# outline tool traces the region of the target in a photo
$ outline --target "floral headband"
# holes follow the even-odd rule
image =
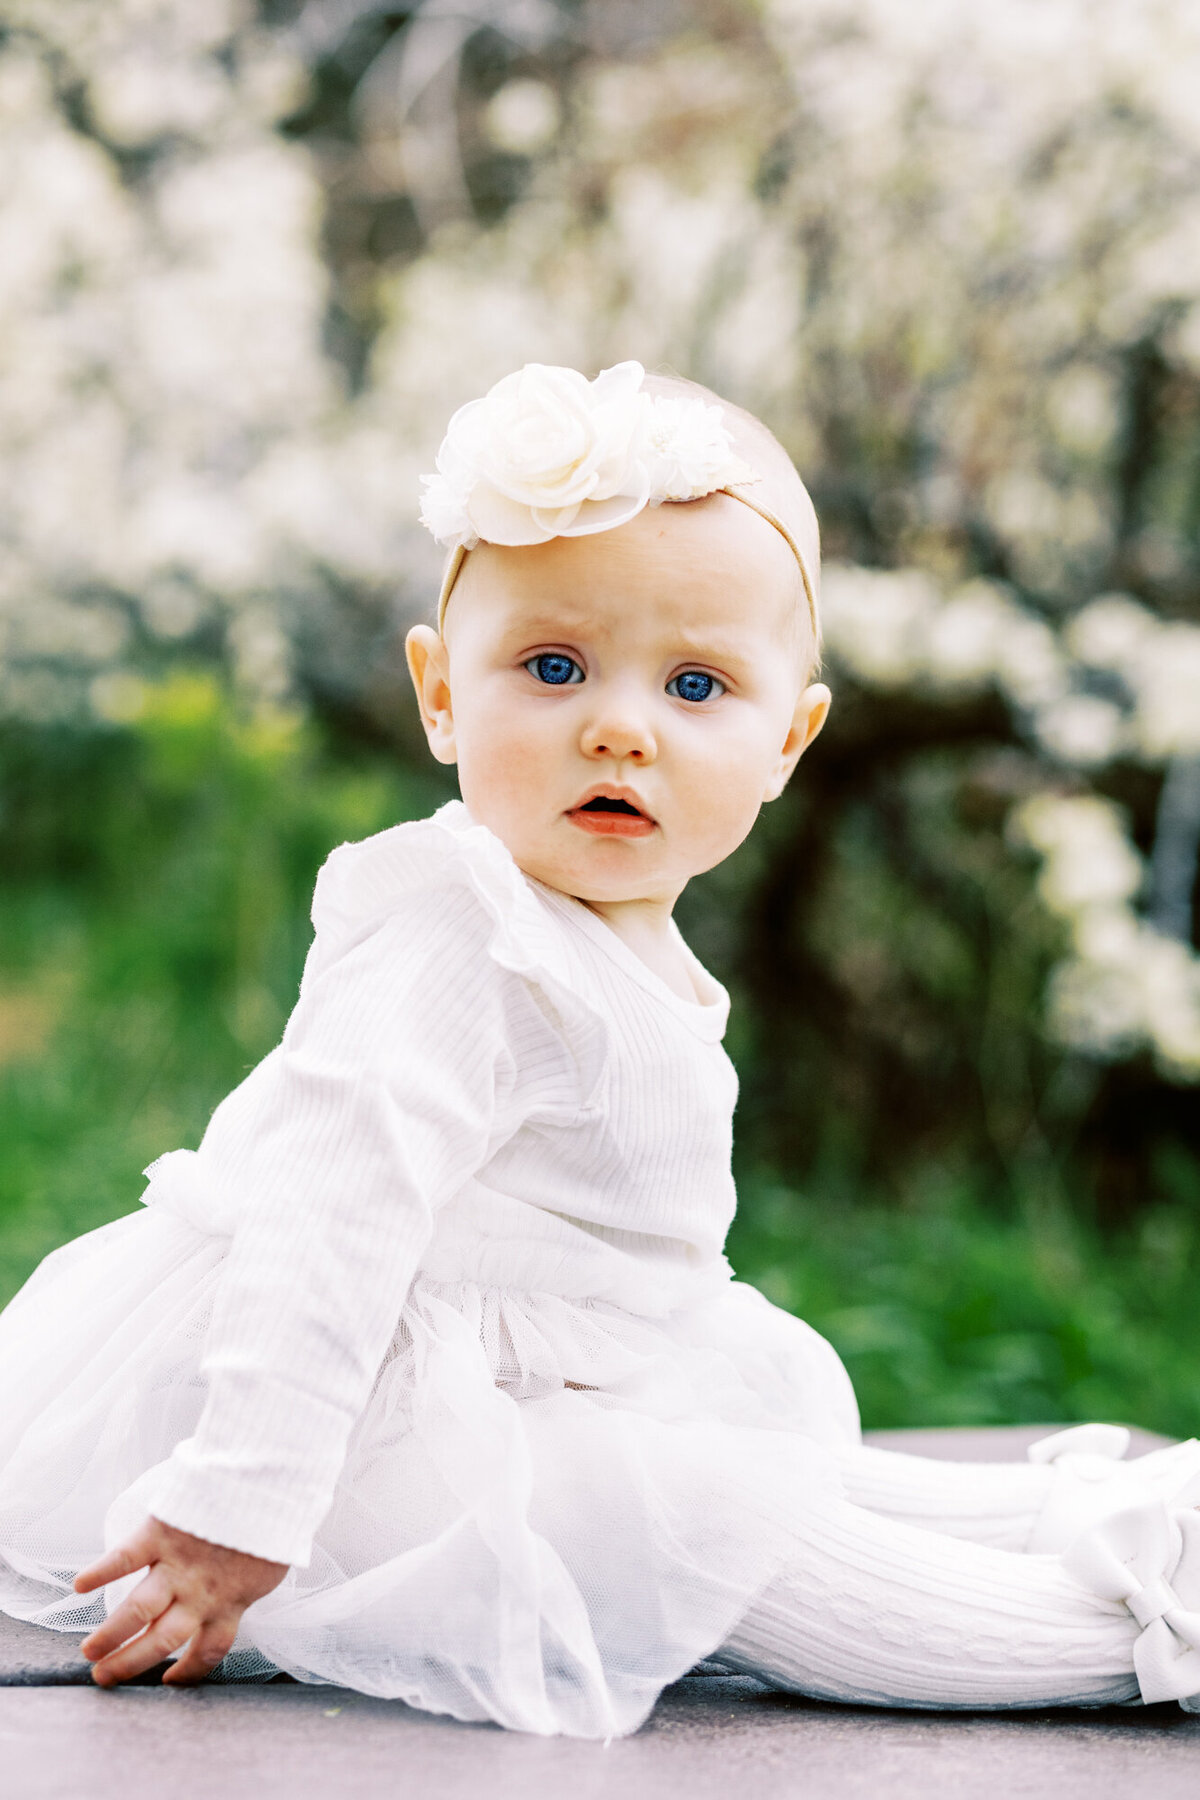
[[[694,396],[646,393],[642,364],[629,360],[604,371],[592,382],[575,369],[532,363],[500,380],[485,396],[461,407],[452,417],[436,459],[436,472],[422,477],[421,521],[450,552],[439,597],[438,628],[442,628],[448,599],[468,551],[481,541],[504,546],[534,545],[559,537],[583,536],[615,528],[651,506],[725,492],[751,506],[783,535],[799,562],[815,631],[817,625],[815,576],[792,530],[754,489],[763,477],[736,453],[723,409]]]

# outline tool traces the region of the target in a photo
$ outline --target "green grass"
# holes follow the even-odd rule
[[[1200,1222],[1189,1206],[1176,1200],[1151,1207],[1121,1236],[1107,1240],[1057,1206],[1028,1205],[1012,1217],[996,1217],[968,1184],[907,1208],[830,1205],[766,1179],[744,1180],[729,1252],[737,1272],[828,1336],[847,1363],[867,1426],[886,1427],[1116,1420],[1180,1436],[1200,1435]]]
[[[428,812],[443,795],[380,758],[352,763],[329,756],[307,726],[294,717],[241,718],[208,677],[184,674],[149,692],[135,727],[105,736],[20,738],[0,744],[0,817],[4,875],[0,896],[0,1301],[9,1296],[48,1249],[136,1206],[144,1165],[166,1149],[196,1143],[214,1106],[277,1041],[295,996],[311,933],[307,917],[315,871],[334,844]]]
[[[136,1206],[143,1167],[163,1150],[196,1143],[213,1106],[277,1040],[294,998],[309,937],[307,913],[315,871],[333,844],[430,811],[445,795],[445,783],[404,771],[382,755],[340,757],[297,717],[243,718],[209,678],[185,673],[148,692],[136,721],[110,733],[10,732],[0,743],[0,1300],[8,1297],[50,1248]],[[931,1171],[916,1200],[901,1208],[795,1192],[774,1176],[746,1174],[730,1252],[739,1272],[827,1334],[846,1359],[871,1426],[1123,1419],[1182,1435],[1200,1431],[1200,1308],[1195,1304],[1200,1237],[1194,1168],[1168,1183],[1122,1239],[1104,1239],[1056,1205],[1027,1198],[1000,1214],[968,1178],[949,1188]]]

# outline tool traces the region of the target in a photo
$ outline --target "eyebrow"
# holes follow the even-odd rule
[[[754,659],[747,657],[739,639],[733,638],[723,638],[718,634],[697,634],[684,628],[672,635],[686,653],[694,654],[698,660],[713,660],[728,664],[746,665]]]
[[[543,638],[556,641],[560,639],[593,635],[596,620],[581,615],[571,618],[562,613],[547,613],[520,618],[505,626],[502,635],[506,642],[510,639],[531,641]]]

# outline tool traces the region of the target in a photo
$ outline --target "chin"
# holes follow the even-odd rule
[[[539,855],[532,848],[527,856],[514,848],[514,860],[527,876],[580,899],[603,901],[631,897],[630,888],[640,885],[639,873],[631,860],[618,864],[617,858],[596,859],[589,856]]]
[[[686,882],[686,878],[672,880],[662,869],[637,866],[631,861],[618,868],[614,866],[601,868],[581,862],[562,868],[557,878],[538,877],[579,899],[591,903],[615,903],[642,900],[653,901],[674,900]]]

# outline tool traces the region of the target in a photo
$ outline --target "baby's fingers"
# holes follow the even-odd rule
[[[232,1647],[236,1636],[236,1626],[219,1625],[210,1622],[195,1634],[183,1653],[162,1678],[164,1684],[177,1685],[200,1681],[218,1665]]]
[[[172,1585],[160,1568],[154,1568],[104,1623],[89,1635],[80,1645],[81,1652],[89,1661],[98,1662],[163,1615],[175,1597]]]
[[[93,1665],[92,1676],[97,1685],[107,1687],[132,1678],[147,1671],[163,1661],[191,1637],[198,1624],[195,1614],[177,1602],[139,1636]]]
[[[77,1575],[72,1583],[76,1592],[85,1593],[124,1577],[147,1565],[156,1556],[156,1542],[148,1520],[146,1525],[124,1544],[115,1547]]]

